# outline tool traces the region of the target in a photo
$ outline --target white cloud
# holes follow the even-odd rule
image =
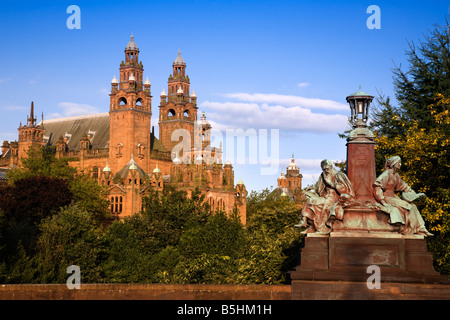
[[[300,106],[288,107],[280,105],[273,105],[252,103],[234,102],[214,102],[206,101],[201,104],[201,108],[209,108],[213,112],[208,112],[208,119],[211,119],[217,125],[213,128],[219,129],[222,128],[270,128],[308,132],[327,133],[341,132],[346,129],[347,121],[347,116],[338,114],[334,114],[314,113],[309,109]]]
[[[90,105],[85,104],[81,104],[69,102],[62,102],[57,105],[64,110],[62,111],[63,116],[68,117],[82,115],[93,114],[98,113],[100,112],[98,108]],[[55,113],[51,115],[59,115],[59,113]]]
[[[331,100],[315,98],[308,98],[299,96],[287,95],[274,94],[254,93],[253,94],[247,93],[230,93],[224,95],[225,97],[232,98],[236,99],[240,101],[253,102],[265,103],[280,104],[286,106],[296,106],[311,109],[320,109],[338,111],[348,111],[348,105]]]
[[[301,82],[296,85],[300,88],[301,88],[309,86],[311,84],[308,82]]]
[[[66,116],[64,116],[60,113],[50,113],[48,116],[47,114],[45,118],[48,120],[51,119],[55,119],[64,117]]]
[[[238,100],[238,102],[232,101],[221,102],[211,101],[205,101],[200,104],[200,107],[209,109],[207,113],[208,119],[215,129],[222,130],[228,128],[278,129],[283,130],[320,133],[334,133],[344,131],[347,126],[348,118],[346,114],[341,114],[341,111],[347,111],[349,106],[335,101],[315,98],[308,98],[297,96],[276,94],[250,93],[229,93],[222,96]],[[323,112],[311,111],[315,109],[320,109],[324,110]]]

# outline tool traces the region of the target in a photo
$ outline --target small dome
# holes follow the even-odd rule
[[[133,160],[133,163],[129,166],[129,170],[137,170],[138,168],[135,162]]]
[[[195,91],[193,91],[191,95],[191,98],[197,98],[196,93],[195,95]]]
[[[162,98],[163,97],[167,96],[167,95],[164,89],[163,89],[161,93]]]
[[[111,82],[113,84],[118,84],[118,81],[115,75],[114,76]]]
[[[108,163],[107,163],[103,170],[103,172],[111,172],[111,170],[108,165]]]
[[[181,56],[181,52],[179,49],[177,57],[174,62],[174,65],[186,65],[186,64],[182,57]]]
[[[153,173],[161,173],[161,171],[158,167],[158,164],[156,164],[156,167],[153,171]]]
[[[180,86],[178,90],[177,89],[177,94],[183,94],[183,90],[181,86]]]
[[[368,93],[364,92],[361,91],[361,84],[359,87],[359,90],[356,92],[350,95],[351,96],[371,96]]]
[[[296,163],[295,164],[295,159],[293,154],[291,160],[291,161],[289,165],[288,169],[293,170],[299,169],[298,168],[298,167]]]
[[[151,85],[150,81],[149,80],[147,76],[145,83],[144,81],[144,85]]]
[[[200,124],[205,125],[209,125],[209,123],[206,119],[206,116],[204,111],[203,110],[201,117],[201,119]]]
[[[126,50],[138,50],[138,48],[135,42],[134,43],[134,38],[133,34],[131,34],[129,43],[127,45],[125,49]]]
[[[182,162],[178,157],[177,155],[176,158],[173,159],[173,164],[178,165],[180,165]]]
[[[236,183],[239,185],[243,185],[244,184],[241,178],[240,178],[238,182]]]

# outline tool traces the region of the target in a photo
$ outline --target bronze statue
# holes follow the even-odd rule
[[[401,158],[398,156],[394,156],[386,160],[385,169],[376,180],[373,185],[374,189],[374,197],[380,205],[380,210],[390,215],[389,224],[401,224],[400,233],[405,234],[420,234],[426,236],[433,236],[425,227],[424,221],[419,211],[413,201],[421,197],[425,196],[425,194],[415,192],[402,180],[397,171],[401,166]],[[395,192],[402,192],[402,199],[396,196]]]
[[[316,185],[315,192],[305,191],[308,199],[302,210],[302,216],[300,222],[294,227],[303,228],[307,228],[302,233],[310,233],[315,232],[319,234],[329,234],[332,230],[332,223],[335,219],[342,220],[344,213],[344,208],[353,202],[355,195],[351,183],[345,173],[336,171],[333,166],[330,160],[323,160],[321,163],[322,172]]]

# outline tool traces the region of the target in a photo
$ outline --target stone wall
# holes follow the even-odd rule
[[[65,284],[45,284],[39,285],[24,284],[20,285],[0,285],[0,300],[110,300],[291,300],[291,285],[220,285],[198,284],[81,284],[81,288],[69,290]]]
[[[442,300],[450,300],[450,286],[440,284],[382,283],[380,289],[368,290],[366,283],[343,281],[295,281],[290,285],[218,285],[196,284],[82,284],[79,290],[75,289],[69,290],[65,284],[24,285],[0,285],[0,300],[193,300],[307,300]]]

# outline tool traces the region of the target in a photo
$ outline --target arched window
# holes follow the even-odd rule
[[[136,101],[136,106],[142,107],[143,106],[143,102],[142,98],[138,98]]]
[[[175,110],[171,109],[168,111],[168,117],[171,118],[169,117],[174,117],[176,113],[175,114]]]
[[[145,147],[142,143],[139,143],[138,146],[138,154],[139,156],[143,156],[144,155],[144,151]]]
[[[122,97],[120,97],[118,103],[119,101],[119,106],[127,105],[127,101],[126,98]]]
[[[190,116],[189,112],[190,111],[186,109],[183,114],[184,117],[189,117]]]

